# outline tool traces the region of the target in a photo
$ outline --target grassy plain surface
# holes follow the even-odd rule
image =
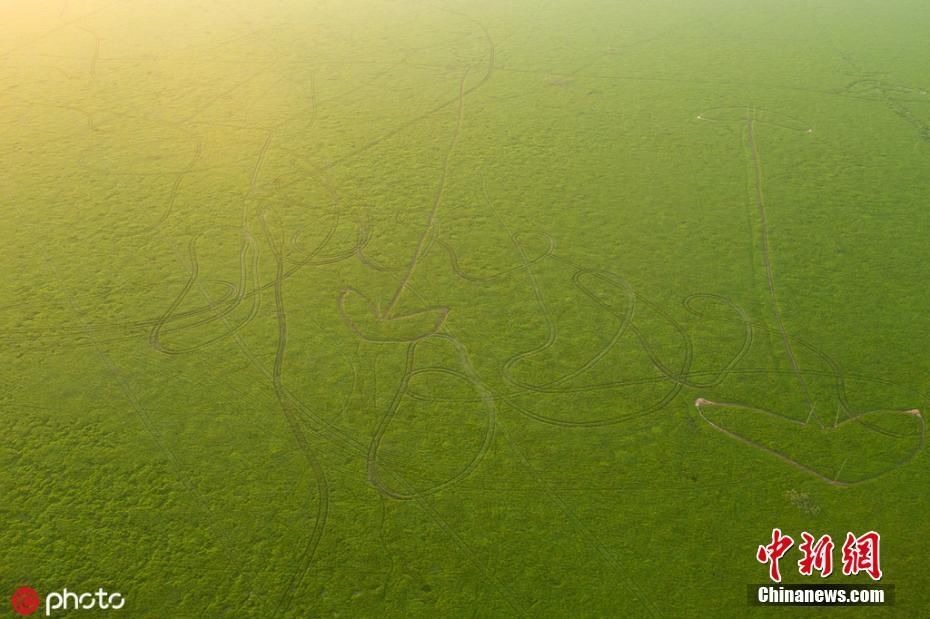
[[[924,416],[928,407],[930,87],[926,50],[930,5],[922,1],[527,1],[109,2],[68,0],[0,3],[0,451],[0,593],[27,583],[40,591],[109,588],[127,595],[126,617],[345,616],[745,616],[747,585],[767,577],[754,555],[777,525],[790,535],[880,531],[885,582],[897,586],[897,606],[871,614],[924,615],[929,605]],[[787,581],[811,582],[796,575],[796,548],[782,562]],[[835,574],[829,582],[866,582]]]

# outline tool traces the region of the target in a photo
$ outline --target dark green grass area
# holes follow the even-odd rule
[[[0,7],[0,447],[0,593],[7,598],[18,588],[122,591],[132,617],[360,616],[738,616],[784,612],[748,606],[745,587],[768,577],[755,555],[777,526],[790,536],[880,532],[884,583],[896,586],[896,606],[868,609],[868,615],[922,616],[930,605],[926,581],[928,456],[925,449],[930,327],[926,206],[930,190],[930,78],[924,56],[930,13],[925,2],[628,2],[101,2],[9,2]],[[797,574],[797,546],[781,562],[786,582],[820,582]],[[871,583],[837,573],[827,583]]]

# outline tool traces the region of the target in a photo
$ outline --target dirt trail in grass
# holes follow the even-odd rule
[[[761,250],[762,259],[767,281],[769,295],[777,327],[782,339],[785,351],[788,357],[795,375],[800,382],[804,393],[805,399],[811,408],[808,417],[808,421],[814,410],[809,388],[797,359],[785,326],[776,290],[770,252],[763,181],[763,171],[758,148],[755,137],[755,120],[751,118],[747,120],[747,137],[754,169],[755,195],[757,208],[758,222],[760,228]]]
[[[458,109],[457,120],[453,136],[450,145],[445,154],[441,171],[438,188],[428,217],[426,226],[418,241],[414,254],[393,296],[384,311],[384,316],[390,316],[398,303],[403,292],[409,284],[420,258],[425,254],[431,240],[437,214],[445,193],[452,155],[459,140],[464,116],[465,85],[470,69],[466,69],[459,84]]]

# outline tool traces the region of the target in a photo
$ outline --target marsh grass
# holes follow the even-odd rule
[[[745,584],[765,577],[753,554],[776,526],[793,535],[880,531],[886,581],[897,585],[897,612],[917,614],[930,603],[924,582],[927,377],[927,220],[930,78],[921,60],[930,16],[919,1],[866,6],[837,2],[763,3],[748,13],[742,3],[469,3],[457,8],[363,0],[333,3],[134,4],[17,2],[0,7],[0,167],[0,414],[7,439],[0,454],[0,590],[27,583],[41,591],[109,588],[126,593],[130,616],[539,616],[738,615],[744,611]]]

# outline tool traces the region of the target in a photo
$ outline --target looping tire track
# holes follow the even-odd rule
[[[224,319],[236,309],[246,297],[246,281],[248,277],[247,256],[252,252],[252,263],[251,268],[253,279],[257,280],[259,269],[259,255],[253,237],[244,232],[240,252],[240,281],[235,298],[225,303],[225,307],[215,314],[178,327],[166,329],[166,325],[176,318],[175,312],[196,283],[199,275],[199,265],[196,248],[197,242],[203,235],[198,235],[192,238],[189,244],[189,256],[191,264],[191,273],[183,288],[162,317],[152,328],[149,335],[149,342],[152,347],[160,352],[175,355],[187,353],[203,348],[233,335],[253,320],[259,312],[261,300],[260,294],[253,296],[248,315],[243,319],[221,333],[206,340],[184,348],[172,348],[164,345],[161,340],[162,333],[187,329]],[[210,302],[207,307],[211,308],[217,304]],[[258,284],[256,280],[254,284],[257,289]],[[202,310],[196,310],[195,315]]]
[[[296,568],[279,601],[274,614],[283,615],[289,608],[294,594],[299,587],[313,559],[323,534],[328,517],[330,489],[325,470],[313,452],[296,416],[291,409],[288,394],[283,390],[282,375],[287,343],[287,318],[284,303],[283,291],[284,271],[284,242],[281,238],[280,245],[270,232],[265,215],[261,215],[262,222],[275,264],[274,297],[278,336],[272,375],[273,386],[284,416],[295,440],[316,479],[318,496],[317,511],[313,529]]]
[[[712,381],[697,383],[688,380],[693,354],[691,342],[685,329],[661,308],[637,295],[622,278],[608,271],[581,268],[569,260],[558,256],[551,256],[575,268],[572,278],[572,284],[600,307],[618,319],[618,325],[607,344],[574,370],[545,383],[535,384],[519,380],[511,372],[519,362],[546,351],[556,343],[557,331],[536,278],[523,250],[518,243],[518,249],[524,259],[524,266],[538,305],[546,323],[546,339],[535,348],[513,356],[504,363],[502,374],[504,381],[522,391],[500,396],[509,406],[524,415],[544,423],[566,427],[598,427],[615,424],[662,409],[674,399],[683,387],[703,387],[717,385],[729,374],[748,351],[752,340],[752,327],[745,312],[727,300],[727,305],[736,311],[744,328],[744,336],[740,349],[720,370],[712,373]],[[555,418],[537,413],[513,401],[514,396],[532,393],[543,394],[555,394],[612,389],[639,384],[667,382],[671,383],[670,389],[657,401],[641,409],[601,419],[579,421]],[[579,387],[555,387],[582,375],[605,357],[627,331],[634,335],[656,369],[663,375],[659,378],[619,381]],[[634,318],[637,303],[642,303],[663,318],[680,336],[685,351],[679,368],[673,371],[662,361],[640,328],[635,325]],[[594,277],[625,293],[626,311],[620,312],[597,297],[583,282],[585,276]],[[687,309],[693,313],[688,303],[698,296],[693,295],[684,301]]]
[[[547,257],[552,255],[555,247],[554,241],[550,235],[546,234],[540,235],[545,238],[547,242],[547,248],[542,254],[529,260],[527,264],[523,264],[486,276],[480,276],[470,275],[464,272],[461,268],[457,254],[454,248],[447,242],[441,239],[437,239],[436,243],[440,245],[449,255],[451,267],[457,276],[466,281],[474,283],[490,283],[506,276],[525,271],[528,265],[533,265],[538,263]],[[520,232],[511,237],[512,242],[519,243]]]
[[[490,450],[496,427],[496,406],[492,394],[481,382],[471,364],[465,349],[457,339],[445,334],[436,334],[432,337],[447,341],[455,348],[462,370],[458,371],[440,367],[414,369],[417,342],[407,344],[405,356],[405,369],[391,402],[388,408],[382,417],[369,445],[367,456],[368,481],[385,496],[397,500],[409,500],[419,496],[427,496],[448,488],[471,475]],[[477,454],[460,471],[449,478],[426,489],[421,489],[413,493],[396,490],[386,485],[378,471],[378,452],[382,441],[403,400],[407,393],[411,379],[415,376],[438,373],[457,378],[467,383],[480,394],[479,398],[483,405],[487,416],[485,434]]]

